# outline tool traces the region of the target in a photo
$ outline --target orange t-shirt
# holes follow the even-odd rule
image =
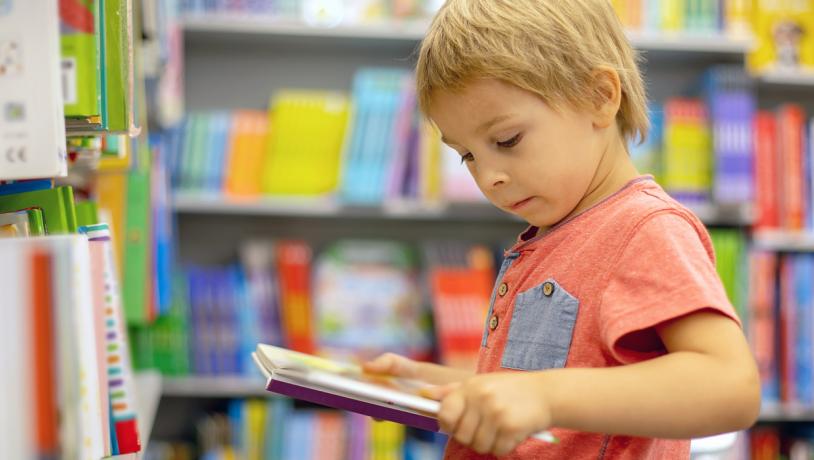
[[[589,209],[536,236],[532,226],[506,254],[493,293],[478,362],[478,373],[511,370],[530,371],[557,368],[607,367],[631,364],[663,355],[666,351],[653,326],[702,310],[715,311],[738,321],[715,269],[713,247],[704,226],[692,213],[671,198],[648,175],[632,181],[621,190]],[[669,440],[589,433],[553,428],[552,432],[562,441],[558,445],[528,439],[504,459],[689,459],[689,440]],[[488,459],[494,456],[478,454],[451,439],[447,447],[445,459]]]

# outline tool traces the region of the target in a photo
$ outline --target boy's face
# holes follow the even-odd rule
[[[531,224],[540,227],[548,227],[568,216],[588,193],[604,150],[603,141],[589,114],[566,108],[554,110],[535,94],[498,80],[482,80],[468,84],[461,92],[438,92],[433,95],[429,115],[439,128],[446,143],[458,152],[484,195],[495,205],[503,210],[519,216]]]

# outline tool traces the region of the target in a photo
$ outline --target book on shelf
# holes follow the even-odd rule
[[[70,133],[91,134],[103,132],[135,133],[135,101],[134,22],[132,2],[125,0],[96,0],[79,2],[75,0],[59,0],[61,35],[61,74],[64,91],[65,123]]]
[[[430,431],[439,431],[439,425],[436,416],[440,409],[440,402],[421,396],[422,391],[430,386],[422,381],[363,373],[359,366],[345,362],[330,360],[269,345],[258,344],[254,357],[257,365],[267,378],[266,389],[271,392],[322,405],[349,411]],[[533,436],[538,439],[550,442],[558,442],[550,432],[541,432]]]
[[[757,41],[755,48],[747,57],[747,63],[750,69],[755,72],[773,71],[790,72],[804,71],[809,72],[814,71],[814,1],[808,0],[792,1],[758,0],[753,2],[754,14],[754,30]]]
[[[62,89],[59,75],[60,57],[58,29],[58,4],[56,0],[48,0],[41,2],[21,1],[4,3],[0,8],[0,78],[0,172],[0,180],[28,179],[61,176],[67,175],[67,157]]]
[[[21,425],[17,431],[3,434],[14,437],[14,443],[8,442],[3,447],[13,449],[7,458],[51,458],[57,451],[67,458],[101,458],[140,450],[133,401],[132,372],[122,354],[127,352],[124,336],[117,330],[116,336],[111,337],[112,328],[121,329],[121,323],[112,320],[122,314],[114,301],[116,287],[112,280],[109,244],[95,235],[92,242],[86,235],[72,235],[0,239],[0,254],[4,263],[0,270],[1,286],[8,315],[4,327],[14,328],[14,332],[4,332],[6,344],[3,361],[11,366],[2,391],[16,400],[12,404],[4,400],[3,426]],[[14,390],[16,384],[34,391]]]

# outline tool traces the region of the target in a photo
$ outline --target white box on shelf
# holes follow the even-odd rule
[[[65,142],[65,125],[60,66],[59,19],[58,0],[4,0],[0,9],[0,180],[43,178],[63,176],[67,173],[67,158]]]

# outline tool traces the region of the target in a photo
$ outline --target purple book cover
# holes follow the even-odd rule
[[[350,411],[380,419],[387,420],[425,430],[437,432],[439,428],[437,420],[432,417],[408,412],[394,407],[390,408],[354,399],[325,392],[278,380],[270,379],[266,389],[271,392],[329,407]]]
[[[753,198],[752,122],[756,104],[749,78],[740,66],[719,66],[709,71],[707,78],[707,89],[714,140],[715,174],[713,195],[717,203],[750,203]]]

